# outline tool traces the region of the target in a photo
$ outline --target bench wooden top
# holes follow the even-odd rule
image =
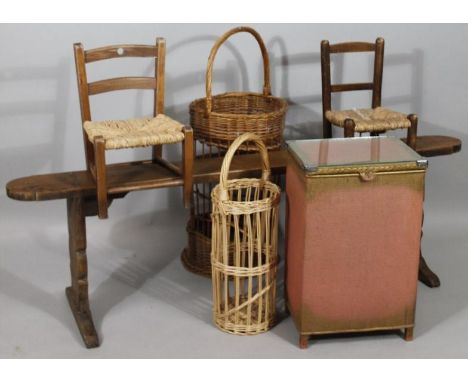
[[[30,176],[13,180],[6,184],[7,195],[13,199],[25,201],[36,201],[60,199],[66,198],[76,195],[94,195],[96,191],[95,182],[88,171],[77,171]],[[109,165],[107,174],[108,194],[120,194],[138,190],[182,186],[182,179],[166,168],[150,161],[137,161],[128,163]],[[205,159],[195,159],[194,164],[194,183],[215,182],[219,181],[219,173],[223,158],[209,158]],[[261,169],[261,162],[258,154],[248,154],[235,157],[231,165],[231,177],[243,177],[256,176]],[[288,158],[286,151],[270,152],[271,172],[283,172]]]
[[[454,137],[446,136],[435,136],[421,136],[417,137],[416,146],[416,150],[421,156],[428,157],[447,155],[453,154],[461,150],[462,143],[460,139]],[[402,139],[402,141],[406,142],[406,139]]]
[[[31,176],[13,180],[6,184],[7,195],[13,199],[25,201],[37,201],[67,198],[76,195],[94,195],[96,191],[94,180],[87,171],[66,172]],[[158,188],[182,186],[182,179],[161,165],[150,161],[139,161],[108,166],[108,194],[120,194],[132,191]],[[419,136],[417,142],[417,150],[420,155],[425,156],[447,155],[460,151],[462,142],[456,138],[441,136]],[[219,172],[223,158],[211,158],[207,159],[196,159],[194,163],[194,183],[217,182],[219,178]],[[257,176],[261,168],[261,162],[257,154],[248,154],[235,157],[232,163],[230,173],[233,178]],[[270,152],[271,172],[278,173],[284,172],[289,157],[284,149],[279,151]]]

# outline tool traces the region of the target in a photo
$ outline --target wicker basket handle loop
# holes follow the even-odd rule
[[[267,149],[264,143],[260,137],[253,133],[244,133],[233,142],[226,153],[223,161],[220,173],[220,181],[219,185],[220,189],[220,199],[225,201],[229,199],[227,188],[228,178],[231,162],[238,148],[246,141],[252,141],[257,146],[262,162],[262,181],[269,181],[270,177],[270,163]]]
[[[264,43],[259,33],[252,28],[245,26],[239,26],[228,31],[217,40],[211,50],[208,60],[208,64],[206,74],[206,111],[208,115],[212,110],[212,76],[214,59],[220,46],[231,36],[237,33],[246,32],[251,34],[257,40],[263,57],[264,75],[264,81],[263,94],[267,96],[271,95],[270,74],[270,67],[268,53]]]

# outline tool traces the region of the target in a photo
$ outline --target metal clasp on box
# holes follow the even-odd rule
[[[428,160],[426,159],[418,159],[416,162],[416,163],[418,167],[422,167],[427,168],[428,166]]]

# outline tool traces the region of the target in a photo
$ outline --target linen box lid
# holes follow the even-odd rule
[[[356,173],[371,171],[375,172],[386,171],[409,170],[423,169],[427,168],[428,162],[398,138],[385,136],[381,137],[366,137],[344,138],[297,140],[287,140],[288,150],[292,155],[297,163],[308,173],[317,174]]]

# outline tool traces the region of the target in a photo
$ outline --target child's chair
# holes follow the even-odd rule
[[[164,84],[165,42],[164,38],[156,38],[156,45],[116,45],[93,49],[85,51],[81,43],[74,44],[75,60],[78,84],[87,168],[91,173],[96,182],[98,210],[98,216],[102,219],[108,217],[108,205],[105,150],[153,146],[153,161],[169,169],[183,178],[184,198],[184,204],[187,208],[190,203],[192,184],[193,158],[193,134],[192,129],[164,115]],[[154,112],[152,118],[143,118],[124,120],[91,121],[90,96],[107,92],[127,89],[149,89],[154,91]],[[86,71],[86,64],[97,61],[121,57],[150,57],[155,59],[155,77],[123,77],[107,79],[88,83]],[[178,167],[162,158],[162,144],[182,142],[182,165]]]
[[[332,124],[344,128],[344,137],[353,137],[356,132],[377,135],[384,133],[388,130],[401,129],[407,129],[407,144],[415,150],[416,145],[417,127],[417,116],[413,114],[408,115],[381,107],[381,100],[384,54],[384,38],[377,38],[376,43],[358,42],[349,42],[330,45],[328,40],[321,41],[322,102],[323,110],[323,132],[324,138],[332,138]],[[375,52],[373,82],[363,83],[331,84],[330,55],[340,53],[352,53],[354,52]],[[372,109],[356,109],[339,111],[331,110],[331,94],[337,92],[354,91],[359,90],[372,90]]]

